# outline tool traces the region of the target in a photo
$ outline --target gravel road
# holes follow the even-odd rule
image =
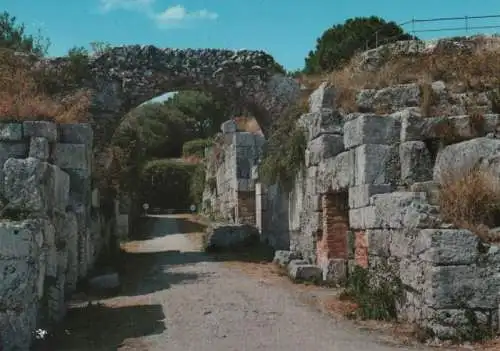
[[[291,351],[295,350],[366,351],[411,350],[380,343],[376,335],[359,330],[346,321],[336,321],[303,302],[289,289],[257,279],[213,260],[199,251],[190,234],[182,232],[197,231],[194,225],[186,225],[185,220],[171,216],[149,218],[149,225],[143,240],[128,244],[123,294],[113,298],[101,300],[98,307],[74,307],[68,315],[65,333],[55,341],[52,350],[82,350],[206,351]]]

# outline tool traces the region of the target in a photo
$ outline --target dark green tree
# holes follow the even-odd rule
[[[338,24],[326,30],[317,41],[315,49],[309,53],[305,60],[304,74],[315,74],[329,71],[340,68],[350,60],[356,52],[374,47],[378,44],[393,42],[399,40],[406,40],[414,38],[410,35],[405,33],[403,29],[393,21],[388,22],[379,17],[373,16],[369,17],[358,17],[349,19],[342,24]]]
[[[6,10],[2,13],[0,13],[0,48],[5,48],[20,52],[32,54],[39,57],[46,55],[50,43],[48,39],[39,34],[35,36],[27,33],[25,25],[21,23],[17,23],[17,19],[15,16],[11,16]]]

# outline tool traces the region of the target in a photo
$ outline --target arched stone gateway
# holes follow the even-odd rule
[[[91,112],[99,135],[107,139],[125,113],[145,102],[166,92],[186,90],[203,90],[227,98],[234,99],[235,104],[245,107],[253,113],[264,132],[268,129],[273,119],[278,117],[283,110],[298,97],[300,90],[299,84],[293,79],[277,73],[277,65],[274,59],[264,51],[205,49],[162,49],[152,46],[134,46],[116,47],[90,59],[90,81],[86,82],[93,90]]]

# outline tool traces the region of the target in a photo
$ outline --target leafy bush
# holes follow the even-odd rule
[[[447,175],[440,190],[439,199],[440,211],[445,220],[450,222],[459,227],[466,228],[472,231],[485,240],[498,241],[500,238],[493,238],[489,236],[489,228],[500,225],[500,223],[497,223],[500,213],[500,182],[497,177],[486,171],[475,169],[466,172]]]
[[[191,204],[190,191],[192,176],[195,171],[197,166],[192,164],[186,164],[179,160],[165,159],[160,159],[147,162],[142,169],[140,176],[140,193],[142,197],[142,201],[147,202],[153,207],[183,209],[187,209]]]
[[[342,24],[335,25],[324,32],[320,38],[318,38],[315,50],[310,52],[306,59],[304,73],[311,74],[325,72],[340,68],[347,63],[353,57],[355,53],[368,47],[373,48],[376,43],[386,43],[399,40],[406,40],[412,38],[410,35],[404,33],[403,29],[394,22],[387,22],[383,19],[375,16],[369,17],[358,17],[349,19]]]
[[[307,146],[307,140],[304,131],[297,124],[298,117],[306,111],[303,104],[292,105],[283,116],[276,121],[272,127],[264,153],[263,159],[259,169],[263,180],[267,184],[280,184],[284,189],[289,190],[298,171],[302,170],[305,160],[305,150]]]
[[[210,139],[195,139],[184,143],[182,150],[183,157],[188,157],[193,156],[203,160],[205,153],[206,146],[207,147],[208,147],[212,144],[212,140]]]

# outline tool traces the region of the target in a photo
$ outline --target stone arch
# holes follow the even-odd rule
[[[253,113],[262,130],[265,134],[274,118],[278,118],[281,112],[300,95],[300,86],[294,79],[275,73],[277,65],[273,57],[262,51],[241,50],[237,51],[217,49],[163,49],[152,46],[135,46],[116,47],[92,58],[90,62],[91,78],[88,83],[93,93],[91,113],[95,124],[96,137],[103,141],[108,139],[121,119],[128,111],[149,100],[166,92],[186,90],[204,90],[213,94],[233,98],[236,104],[242,104]]]

